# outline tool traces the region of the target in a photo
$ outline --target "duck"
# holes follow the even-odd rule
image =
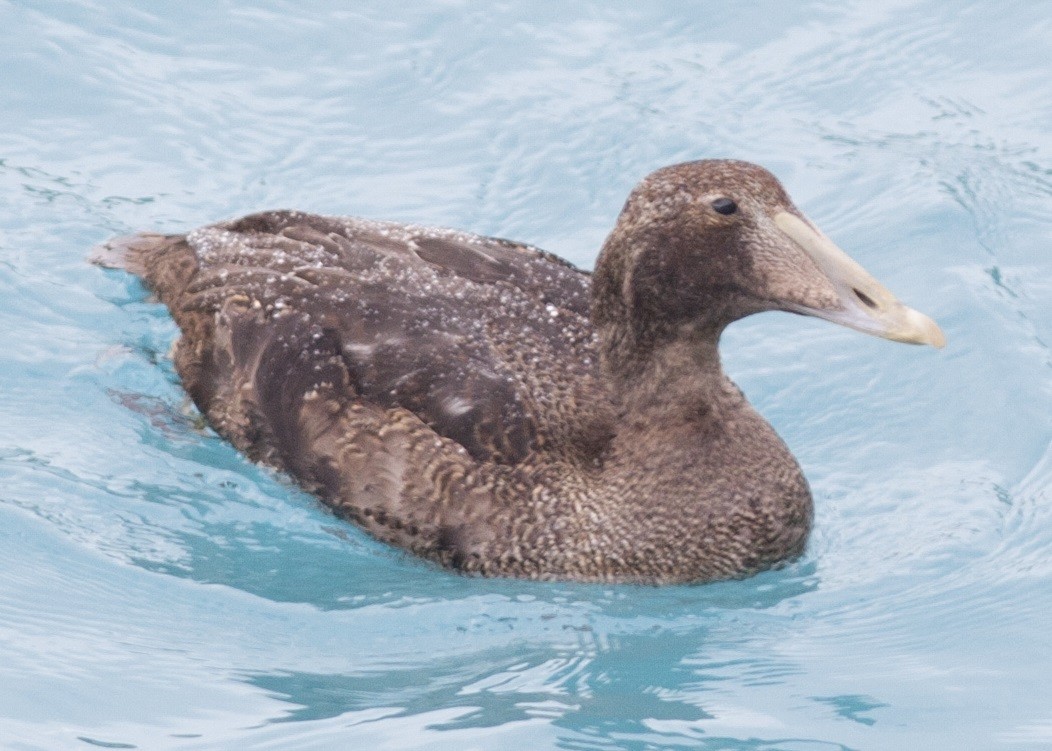
[[[175,368],[187,393],[216,432],[252,460],[287,473],[341,517],[386,543],[463,574],[541,580],[653,584],[698,583],[746,577],[800,557],[813,523],[813,498],[801,468],[785,444],[724,372],[717,347],[726,326],[751,314],[776,310],[812,316],[897,342],[943,346],[946,338],[933,320],[905,305],[823,234],[794,204],[777,178],[761,166],[737,160],[709,159],[659,168],[633,188],[590,273],[532,245],[443,228],[280,210],[266,211],[176,234],[145,233],[114,239],[104,246],[111,262],[137,275],[170,311],[182,333],[172,350]]]

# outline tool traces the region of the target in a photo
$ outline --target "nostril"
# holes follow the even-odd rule
[[[863,304],[870,308],[877,308],[877,305],[875,301],[863,292],[856,288],[851,288],[854,293]]]

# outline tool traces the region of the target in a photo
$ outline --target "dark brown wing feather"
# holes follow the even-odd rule
[[[447,562],[458,563],[501,522],[479,518],[500,513],[492,500],[472,505],[470,497],[480,482],[517,484],[512,467],[556,462],[584,466],[596,462],[610,436],[611,413],[596,379],[597,354],[588,315],[589,276],[565,262],[528,246],[451,231],[286,212],[267,212],[177,236],[142,235],[120,241],[127,268],[141,275],[173,313],[184,334],[175,355],[185,387],[219,432],[255,459],[288,469],[334,506],[382,538]]]

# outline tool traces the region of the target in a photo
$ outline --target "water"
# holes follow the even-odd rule
[[[768,749],[1045,749],[1052,746],[1052,555],[1052,332],[1052,134],[1052,7],[1045,1],[984,2],[530,3],[183,3],[23,2],[0,2],[0,674],[0,747],[7,749]],[[801,459],[816,496],[817,528],[803,560],[744,582],[658,589],[470,580],[444,573],[373,542],[272,472],[252,465],[201,425],[186,404],[166,355],[176,329],[132,278],[86,265],[90,246],[112,235],[145,228],[175,231],[261,208],[286,207],[433,223],[526,240],[589,266],[632,184],[654,167],[707,155],[752,159],[776,171],[804,210],[903,299],[939,319],[951,343],[942,353],[889,344],[817,321],[770,313],[734,326],[723,343],[728,368]]]

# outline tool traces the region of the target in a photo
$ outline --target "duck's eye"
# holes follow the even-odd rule
[[[711,205],[716,212],[725,215],[730,215],[735,213],[738,209],[737,203],[730,199],[725,197],[721,197],[714,200]]]

